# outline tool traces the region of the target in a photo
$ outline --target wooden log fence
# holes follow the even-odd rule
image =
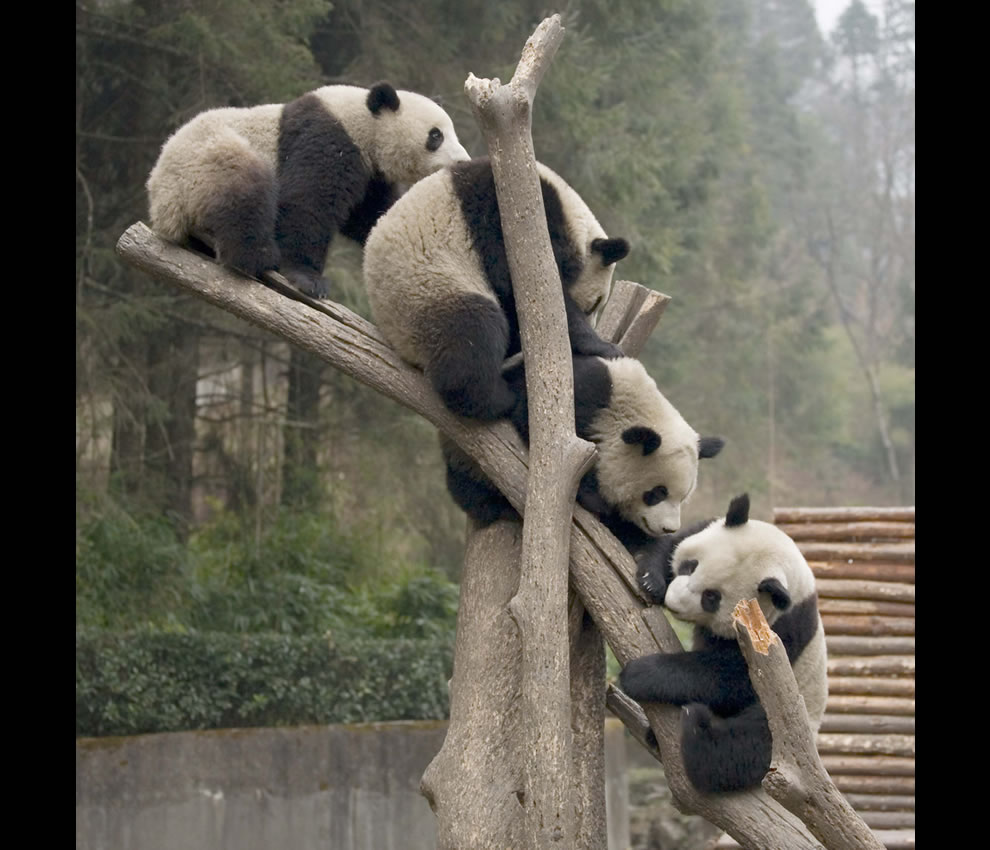
[[[822,762],[836,787],[889,850],[915,850],[915,546],[915,509],[911,507],[852,507],[830,508],[787,507],[774,510],[774,522],[795,540],[815,574],[828,652],[829,699],[816,742]]]

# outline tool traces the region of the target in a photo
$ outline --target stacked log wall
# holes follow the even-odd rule
[[[914,849],[915,797],[915,507],[775,508],[774,523],[796,541],[815,575],[828,652],[829,697],[818,737],[818,752],[836,786],[890,850]]]

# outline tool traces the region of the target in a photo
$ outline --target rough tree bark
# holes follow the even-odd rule
[[[443,745],[424,773],[420,788],[437,816],[437,850],[492,850],[525,846],[526,826],[521,803],[524,782],[520,763],[523,753],[517,731],[521,701],[520,659],[521,647],[519,631],[509,614],[509,603],[518,590],[523,528],[517,520],[500,521],[480,530],[470,521],[462,571],[454,656],[454,668],[450,686],[450,720]]]
[[[572,367],[561,285],[550,242],[531,133],[532,108],[536,90],[564,35],[558,14],[543,21],[527,42],[510,84],[469,76],[464,86],[489,151],[519,324],[522,349],[527,362],[526,380],[530,409],[530,470],[523,527],[519,587],[508,608],[519,629],[521,644],[521,685],[518,729],[522,732],[524,782],[520,799],[527,823],[524,847],[574,846],[575,802],[571,793],[572,745],[568,605],[568,529],[579,482],[594,460],[594,446],[575,434]]]

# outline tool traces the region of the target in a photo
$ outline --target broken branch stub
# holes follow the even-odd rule
[[[749,668],[750,679],[766,714],[772,737],[772,755],[770,768],[762,784],[767,793],[804,822],[810,832],[830,850],[882,850],[883,845],[837,789],[825,769],[817,752],[816,739],[786,651],[780,638],[769,626],[757,601],[752,599],[739,602],[732,613],[739,644]]]

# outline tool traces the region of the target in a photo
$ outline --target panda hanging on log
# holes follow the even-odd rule
[[[573,362],[576,434],[596,445],[598,451],[593,468],[583,476],[578,489],[578,502],[601,520],[645,568],[655,558],[667,555],[659,541],[681,527],[681,508],[696,489],[700,460],[717,456],[725,444],[721,438],[700,436],[661,392],[639,360],[629,357],[608,358],[574,355]],[[503,517],[517,516],[515,510],[474,463],[452,440],[440,437],[447,468],[447,487],[456,503],[482,527]],[[509,417],[524,441],[528,442],[528,411],[524,366],[510,369],[505,376],[517,401]]]

